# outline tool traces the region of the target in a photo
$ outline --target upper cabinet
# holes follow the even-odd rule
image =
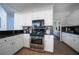
[[[24,27],[24,18],[21,14],[17,13],[15,13],[14,16],[14,30],[21,30],[22,28],[23,25]]]
[[[7,25],[6,23],[7,19],[6,21],[7,18],[7,15],[4,9],[0,6],[0,31],[3,31],[7,29]]]
[[[13,30],[14,28],[14,13],[7,13],[7,30]]]
[[[15,13],[14,18],[14,30],[17,30],[22,29],[23,26],[32,26],[32,20],[35,20],[44,19],[44,25],[47,26],[53,26],[53,10],[51,9],[47,9],[45,10],[41,10],[37,11],[33,12],[35,11],[31,12],[19,13]]]
[[[9,13],[4,9],[0,6],[0,31],[13,30],[14,28],[14,13],[9,12]]]
[[[35,20],[44,19],[44,25],[47,26],[53,26],[53,7],[51,6],[46,6],[46,7],[32,8],[32,10],[30,9],[27,13],[27,10],[26,10],[22,12],[18,12],[14,14],[14,30],[18,30],[22,29],[23,26],[32,26],[32,20]]]
[[[24,26],[32,26],[32,14],[30,13],[24,13],[23,15],[22,13],[24,20]]]
[[[52,9],[48,9],[46,10],[42,10],[38,12],[39,11],[33,12],[32,13],[32,20],[44,19],[44,25],[47,26],[53,26],[53,10]]]
[[[31,14],[23,13],[15,13],[14,16],[14,30],[19,30],[23,29],[23,26],[32,26],[32,23]]]

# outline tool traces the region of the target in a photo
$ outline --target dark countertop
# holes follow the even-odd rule
[[[66,26],[62,27],[62,32],[64,32],[72,34],[79,35],[79,25],[75,26]]]
[[[4,38],[17,35],[22,34],[24,34],[24,30],[9,30],[11,31],[7,30],[9,31],[0,31],[0,39],[3,38]],[[41,35],[33,35],[29,34],[32,36],[37,36],[44,37],[44,35],[54,35],[51,33],[52,34],[47,34],[45,33]]]
[[[65,33],[74,34],[75,35],[79,35],[79,34],[70,32],[63,32]]]
[[[22,31],[24,30],[18,30],[12,31],[14,30],[10,31],[0,31],[0,39],[3,38],[4,38],[17,35],[25,33]]]

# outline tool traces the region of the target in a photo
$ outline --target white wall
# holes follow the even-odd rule
[[[62,12],[58,14],[57,15],[56,19],[59,19],[61,23],[62,26],[74,26],[79,25],[79,9],[77,10],[76,10],[73,12],[70,11],[69,13],[68,11]]]
[[[67,24],[67,17],[69,16],[70,12],[66,11],[62,12],[55,13],[54,20],[60,21],[62,23],[59,23],[63,26],[67,26],[68,22]]]
[[[45,21],[45,25],[52,26],[53,24],[53,6],[49,6],[51,5],[48,6],[35,8],[28,11],[29,12],[25,11],[20,13],[16,13],[15,15],[15,19],[16,21],[21,20],[23,21],[21,22],[25,23],[22,25],[31,26],[32,26],[32,20],[44,19]],[[17,26],[19,25],[14,24]],[[19,23],[18,22],[18,24],[19,24]]]
[[[56,4],[54,10],[54,20],[59,20],[60,21],[62,26],[74,26],[79,25],[79,4],[73,4],[67,3],[69,4],[62,3],[64,4]]]
[[[71,26],[74,26],[79,25],[79,9],[75,11],[70,15],[69,16],[67,19],[67,23]]]

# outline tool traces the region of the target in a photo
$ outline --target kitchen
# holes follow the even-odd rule
[[[51,28],[52,28],[53,23],[52,18],[53,20],[52,15],[53,11],[52,7],[53,8],[52,4],[42,4],[43,5],[42,7],[38,8],[35,7],[39,7],[41,4],[33,4],[34,5],[32,6],[33,5],[31,4],[10,4],[12,5],[10,6],[15,5],[18,7],[19,7],[18,5],[23,5],[21,6],[25,5],[24,7],[25,9],[26,10],[22,11],[24,9],[20,10],[22,9],[20,8],[17,10],[16,11],[11,9],[9,6],[9,4],[1,4],[0,11],[1,9],[0,13],[1,17],[0,21],[1,21],[0,25],[1,23],[0,32],[0,40],[1,38],[0,43],[1,44],[0,47],[1,45],[0,51],[0,55],[10,55],[14,54],[20,50],[21,48],[26,47],[24,48],[29,48],[30,50],[31,45],[30,47],[31,43],[31,39],[33,35],[31,36],[30,37],[31,33],[31,32],[33,28],[32,20],[37,20],[37,24],[35,25],[36,27],[38,23],[39,24],[38,20],[41,21],[43,20],[43,25],[40,24],[44,29],[41,33],[47,30],[48,33],[45,35],[45,33],[41,34],[43,35],[43,38],[41,38],[43,41],[43,49],[41,50],[46,51],[53,52],[54,43],[53,45],[54,40],[52,39],[54,39],[53,35],[50,34],[50,29]],[[48,41],[52,43],[51,44],[44,42],[46,40],[47,42],[47,38],[44,37],[48,37],[47,36],[52,40]],[[30,8],[31,6],[32,8],[33,6],[32,10],[30,10],[26,8],[25,8],[26,6],[27,5],[28,8],[28,5],[31,5]],[[50,21],[48,19],[49,17]],[[38,38],[40,38],[39,35]],[[46,48],[49,47],[51,48]],[[51,27],[49,28],[47,27]],[[38,30],[37,32],[39,32]],[[34,38],[35,40],[35,37]]]
[[[71,49],[72,47],[71,44],[70,45],[68,45],[69,44],[69,41],[68,41],[68,43],[65,42],[66,41],[66,39],[68,39],[69,40],[70,38],[67,38],[63,36],[66,36],[66,34],[63,35],[63,32],[67,31],[66,32],[71,32],[72,33],[72,31],[69,31],[69,30],[72,30],[70,29],[68,30],[69,27],[67,29],[63,27],[65,27],[68,26],[68,24],[72,24],[68,22],[68,19],[67,19],[67,21],[65,20],[65,18],[68,18],[68,16],[70,16],[69,21],[71,18],[73,16],[74,12],[73,11],[74,9],[72,9],[72,6],[74,5],[75,6],[76,4],[71,4],[71,3],[70,4],[54,4],[54,3],[46,3],[44,4],[44,3],[34,3],[33,5],[32,3],[27,4],[27,3],[20,3],[18,4],[18,3],[11,3],[10,5],[9,3],[3,3],[3,4],[0,4],[1,6],[0,6],[0,55],[17,55],[19,51],[23,49],[27,49],[31,51],[33,51],[33,52],[36,51],[35,54],[38,54],[38,52],[41,52],[39,53],[40,54],[40,53],[44,53],[44,54],[52,55],[56,53],[56,54],[59,54],[60,53],[60,54],[64,54],[64,51],[65,51],[66,54],[77,54],[79,51],[78,43],[79,41],[77,41],[77,44],[75,44],[76,47],[75,47],[74,50],[73,49]],[[62,49],[63,49],[63,47],[61,46],[61,44],[66,45],[64,47],[66,46],[69,49],[68,51],[69,51],[69,53],[66,52],[67,50],[64,48],[65,50],[63,51]],[[59,41],[55,39],[55,36],[57,37],[57,36],[59,36],[58,40],[59,39]],[[72,10],[73,13],[69,13],[70,10]],[[25,51],[24,52],[26,52],[26,54],[28,55],[29,53],[28,51],[27,52]],[[69,7],[71,7],[71,9],[68,9]],[[57,42],[60,42],[60,44],[57,43]],[[55,35],[59,33],[59,35]],[[65,10],[67,8],[68,10]],[[54,45],[57,44],[57,46]],[[30,53],[32,53],[33,56],[33,53],[31,52]],[[64,6],[63,8],[62,6]],[[76,7],[75,9],[77,9]],[[72,28],[71,26],[70,28]],[[71,35],[69,37],[71,37]],[[59,47],[58,45],[60,45]],[[68,46],[70,46],[69,48]],[[61,48],[61,50],[59,48]],[[75,51],[77,51],[76,53]],[[79,24],[77,23],[77,24]],[[57,33],[57,32],[59,32]],[[69,51],[69,50],[71,50]],[[76,50],[74,51],[74,50]],[[63,53],[62,52],[63,51]],[[22,53],[24,53],[22,52]],[[74,16],[75,17],[75,16]],[[59,22],[59,23],[58,23]],[[66,22],[66,23],[65,23]],[[66,24],[67,24],[67,25]],[[64,29],[63,28],[64,28]],[[53,33],[54,32],[54,33]],[[78,33],[78,32],[77,33]],[[66,39],[65,39],[66,38]],[[71,39],[72,40],[72,39]],[[64,42],[64,43],[63,42]],[[72,43],[73,44],[73,43]],[[68,46],[67,46],[68,45]],[[70,47],[71,47],[71,48]],[[77,47],[77,48],[76,48]],[[58,50],[59,50],[59,51]],[[71,52],[70,52],[71,51]]]

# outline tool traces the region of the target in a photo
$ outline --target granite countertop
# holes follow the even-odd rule
[[[17,35],[22,34],[23,34],[23,31],[19,30],[15,30],[17,31],[0,31],[0,39],[3,38],[4,38]]]
[[[79,35],[79,34],[70,32],[65,32],[63,33],[67,33],[75,35]]]

